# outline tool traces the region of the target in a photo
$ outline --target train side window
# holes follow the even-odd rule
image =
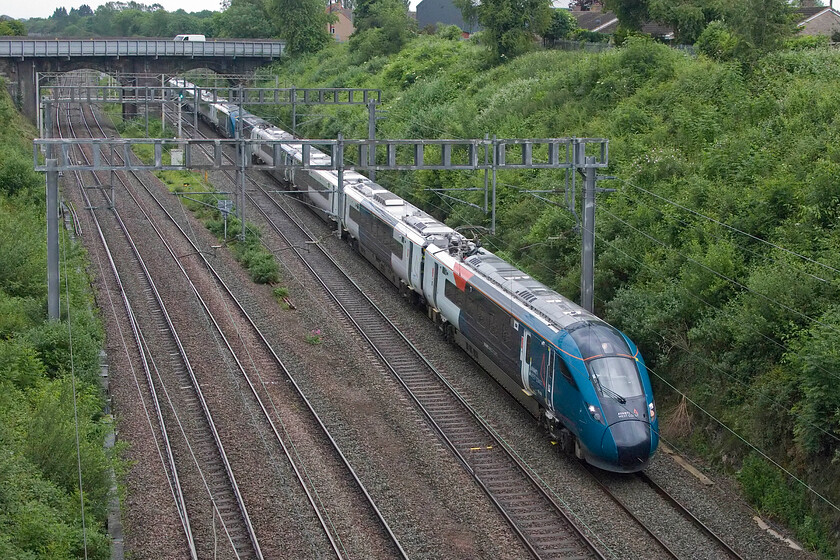
[[[565,362],[559,354],[555,354],[555,372],[560,372],[573,388],[577,389],[577,385],[572,375]]]
[[[465,300],[464,293],[452,282],[445,282],[445,297],[450,301],[463,310],[465,304]]]
[[[404,248],[403,244],[400,240],[393,237],[393,230],[391,230],[392,235],[391,236],[391,253],[401,259],[403,258]]]

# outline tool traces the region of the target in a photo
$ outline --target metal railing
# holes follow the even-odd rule
[[[285,42],[279,41],[178,41],[159,39],[91,39],[87,40],[69,39],[39,40],[29,39],[0,39],[0,58],[106,56],[133,57],[236,57],[277,58],[283,55],[285,48]]]

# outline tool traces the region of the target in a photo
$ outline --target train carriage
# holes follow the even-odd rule
[[[658,421],[652,391],[644,361],[634,344],[621,332],[421,210],[354,171],[345,172],[342,186],[334,170],[298,170],[283,173],[323,214],[336,220],[343,235],[402,291],[421,301],[449,339],[458,344],[550,429],[552,434],[581,459],[608,471],[625,472],[639,471],[648,464],[658,445]],[[225,136],[234,137],[239,113],[238,107],[224,103],[198,103],[202,117],[216,126]],[[244,137],[270,140],[292,138],[288,133],[243,110],[241,115]],[[299,165],[303,160],[301,144],[283,144],[283,157]],[[266,163],[273,161],[274,153],[268,144],[256,146],[252,154]],[[310,162],[328,164],[330,156],[312,148]]]

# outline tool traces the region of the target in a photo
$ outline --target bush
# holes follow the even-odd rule
[[[461,40],[463,32],[457,25],[442,25],[437,30],[435,34],[439,38],[447,40]]]
[[[797,483],[790,481],[784,473],[755,454],[750,454],[744,461],[741,469],[737,474],[737,478],[748,498],[760,512],[793,527],[799,540],[809,548],[818,550],[828,554],[832,552],[831,543],[825,538],[826,528],[811,513],[805,489]]]
[[[695,45],[699,52],[712,59],[721,61],[730,60],[734,58],[737,43],[736,39],[723,22],[719,21],[712,21],[706,28],[699,37]]]
[[[821,48],[829,46],[829,37],[821,35],[804,35],[795,37],[785,42],[785,47],[790,50],[804,50]]]
[[[34,171],[32,164],[31,153],[27,154],[9,147],[3,147],[0,151],[0,194],[7,196],[14,196],[23,192],[40,192],[44,186],[44,179]]]
[[[279,267],[272,254],[261,250],[252,249],[245,252],[242,258],[242,263],[248,269],[251,279],[257,283],[273,283],[279,281]]]

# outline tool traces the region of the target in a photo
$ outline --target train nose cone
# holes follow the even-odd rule
[[[631,467],[645,463],[649,459],[651,447],[651,437],[649,423],[640,421],[624,421],[613,424],[610,428],[617,448],[619,465],[623,467]]]

